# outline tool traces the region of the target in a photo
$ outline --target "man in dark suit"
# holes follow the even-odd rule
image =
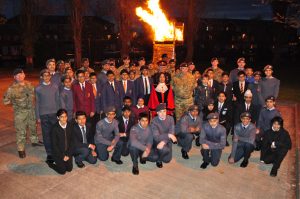
[[[103,83],[102,92],[101,98],[102,106],[104,109],[108,107],[115,107],[117,111],[117,116],[119,116],[121,115],[121,111],[120,110],[122,106],[122,100],[120,91],[123,89],[119,82],[118,83],[115,79],[114,73],[110,70],[106,73],[108,81],[104,84]]]
[[[226,101],[226,95],[224,92],[220,92],[218,95],[218,100],[215,104],[216,109],[217,107],[217,111],[219,114],[219,124],[220,124],[225,127],[227,136],[228,136],[229,133],[232,125],[232,107],[230,103]],[[226,140],[226,146],[229,146],[227,139]]]
[[[85,112],[81,111],[77,111],[76,113],[75,120],[76,122],[73,127],[73,134],[72,138],[73,146],[73,154],[75,158],[75,162],[79,168],[83,168],[85,166],[83,162],[84,161],[86,161],[91,164],[95,164],[97,160],[97,155],[95,151],[94,136],[95,132],[91,130],[91,125],[88,123],[86,123],[86,116]]]
[[[213,69],[209,68],[211,69],[208,69],[206,73],[208,76],[208,86],[211,87],[213,91],[213,95],[214,99],[216,99],[218,94],[218,92],[220,89],[220,85],[218,81],[214,80],[214,73]]]
[[[244,71],[239,71],[238,74],[238,81],[234,82],[233,85],[233,95],[234,93],[233,101],[235,101],[237,103],[244,102],[244,94],[245,92],[248,88],[248,84],[245,80],[246,75]]]
[[[131,97],[133,105],[134,104],[136,104],[135,87],[134,82],[130,81],[128,81],[129,76],[129,72],[125,69],[123,69],[120,74],[121,75],[121,79],[120,82],[122,86],[121,88],[123,88],[119,91],[120,93],[121,99],[124,99],[125,96]]]
[[[92,86],[93,92],[95,99],[95,114],[92,119],[91,122],[92,127],[92,131],[95,131],[95,129],[97,122],[101,119],[100,116],[103,111],[103,108],[101,102],[101,87],[99,83],[98,84],[97,76],[95,72],[93,72],[89,74],[90,79],[89,83],[90,82]]]
[[[122,156],[128,156],[129,152],[128,146],[127,146],[130,134],[130,130],[133,125],[135,124],[135,120],[134,117],[131,117],[132,112],[130,107],[128,106],[124,106],[122,109],[122,116],[117,118],[119,125],[118,123],[120,137],[119,142],[121,142],[123,146],[122,149]]]
[[[82,70],[78,70],[76,73],[77,78],[78,82],[77,82],[72,85],[73,97],[73,112],[75,113],[80,110],[85,112],[89,121],[94,115],[95,113],[95,98],[92,85],[88,82],[85,81],[85,75],[84,77],[85,72]]]
[[[148,67],[146,66],[142,66],[140,70],[141,70],[142,76],[136,79],[134,83],[135,83],[136,98],[143,98],[145,102],[145,106],[149,105],[148,104],[149,99],[151,91],[151,86],[152,88],[153,81],[151,77],[149,77],[148,72]]]
[[[110,64],[109,60],[104,60],[102,63],[102,69],[100,73],[98,74],[97,79],[98,82],[100,86],[101,86],[107,82],[107,74],[106,76],[108,69],[109,71],[110,65]]]
[[[218,93],[221,92],[225,92],[226,96],[226,101],[230,102],[231,104],[232,100],[232,94],[233,96],[232,89],[232,84],[229,80],[229,74],[227,72],[223,72],[222,75],[222,80],[219,86],[219,90]]]
[[[257,105],[253,104],[252,100],[252,96],[253,96],[250,90],[247,90],[244,95],[245,102],[240,102],[242,103],[237,104],[234,115],[234,124],[237,124],[241,122],[240,119],[240,115],[245,112],[249,112],[251,115],[251,122],[255,124],[257,122],[260,110],[260,107]]]

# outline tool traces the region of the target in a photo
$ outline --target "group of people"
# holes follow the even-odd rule
[[[47,60],[45,69],[40,72],[40,78],[38,86],[34,88],[31,83],[25,80],[25,74],[23,70],[18,68],[13,71],[14,81],[3,96],[4,104],[12,104],[14,109],[14,117],[16,133],[17,147],[20,158],[25,158],[26,131],[28,127],[30,134],[30,140],[33,147],[44,146],[47,154],[46,163],[59,174],[64,174],[71,171],[73,167],[73,157],[77,166],[82,169],[85,165],[84,161],[94,165],[98,160],[107,161],[111,152],[111,161],[119,165],[123,164],[121,157],[130,155],[133,163],[132,171],[135,175],[139,174],[138,164],[144,164],[148,161],[155,162],[158,168],[162,168],[164,163],[172,161],[172,144],[178,144],[181,148],[182,158],[189,159],[189,155],[194,139],[196,146],[201,146],[203,161],[200,166],[203,170],[209,165],[218,166],[223,148],[229,146],[228,135],[232,134],[232,148],[228,161],[231,165],[242,159],[241,167],[247,167],[251,153],[255,150],[261,150],[260,161],[269,164],[273,164],[270,176],[276,176],[281,163],[291,146],[290,134],[283,128],[283,120],[275,105],[276,98],[278,97],[280,81],[273,76],[273,68],[270,64],[264,67],[265,78],[260,71],[253,72],[253,68],[246,66],[245,58],[238,58],[237,67],[229,73],[223,71],[219,66],[219,61],[216,57],[211,60],[211,65],[201,74],[192,62],[176,65],[176,60],[170,59],[164,53],[156,68],[153,63],[147,64],[143,57],[139,58],[138,63],[132,62],[128,56],[123,58],[123,65],[117,68],[115,60],[111,59],[103,61],[101,70],[98,74],[89,65],[89,59],[83,58],[81,67],[74,71],[70,64],[52,59]],[[38,140],[36,124],[41,125],[43,142]]]

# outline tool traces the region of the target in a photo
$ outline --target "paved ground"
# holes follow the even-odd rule
[[[201,157],[199,152],[199,148],[195,147],[190,151],[190,160],[183,160],[180,155],[180,149],[176,146],[173,147],[174,151],[173,153],[174,157],[171,163],[166,165],[161,169],[156,168],[155,164],[151,163],[144,165],[140,165],[140,176],[133,176],[131,173],[131,162],[129,157],[123,158],[124,163],[121,167],[109,162],[102,162],[95,165],[89,165],[83,169],[78,169],[75,165],[73,171],[63,176],[57,175],[54,171],[50,170],[44,162],[45,156],[44,148],[32,148],[28,143],[27,150],[27,159],[19,159],[17,156],[12,117],[12,107],[4,107],[0,102],[0,198],[7,198],[118,198],[230,198],[294,198],[295,184],[295,151],[290,151],[283,163],[277,178],[269,177],[271,166],[259,163],[259,155],[256,151],[251,157],[249,166],[245,169],[239,168],[239,163],[233,166],[227,163],[227,158],[230,152],[230,147],[225,148],[220,165],[216,168],[209,167],[205,171],[199,168]],[[289,130],[293,140],[295,140],[295,112],[294,105],[289,103],[281,103],[279,107],[285,119],[285,126]],[[6,75],[1,75],[0,97],[9,84],[9,78],[5,78]]]

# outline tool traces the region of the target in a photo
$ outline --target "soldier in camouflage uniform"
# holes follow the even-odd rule
[[[26,130],[28,126],[30,134],[30,139],[33,146],[44,146],[38,139],[36,127],[36,123],[34,107],[34,88],[30,82],[23,80],[25,79],[25,75],[22,69],[15,69],[13,73],[15,81],[8,89],[4,95],[3,100],[4,105],[13,104],[14,114],[14,121],[16,132],[16,137],[17,149],[19,153],[19,158],[25,158],[26,156],[25,152],[26,136]]]
[[[210,69],[212,69],[214,73],[214,80],[218,81],[220,84],[222,81],[222,74],[224,71],[220,68],[218,67],[219,63],[219,62],[218,58],[215,57],[211,59],[211,67],[207,68],[204,72],[204,73],[208,73],[206,72]]]
[[[182,63],[180,66],[181,73],[175,75],[171,82],[175,97],[175,110],[176,120],[179,120],[182,115],[186,112],[191,105],[193,105],[193,91],[196,85],[196,81],[194,77],[191,73],[188,72],[188,66],[186,63]]]

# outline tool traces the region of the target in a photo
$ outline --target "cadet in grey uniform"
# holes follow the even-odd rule
[[[201,153],[203,157],[203,162],[200,167],[205,170],[210,163],[211,163],[212,166],[217,166],[219,163],[221,157],[222,151],[224,148],[226,144],[226,128],[219,124],[219,114],[217,113],[211,113],[207,116],[208,120],[208,123],[205,123],[202,127],[200,135],[200,142],[202,149],[201,148]]]
[[[234,135],[233,139],[232,150],[229,159],[229,163],[233,164],[243,158],[243,162],[239,166],[244,168],[247,167],[250,156],[254,149],[256,132],[256,128],[254,124],[252,123],[251,122],[251,114],[247,112],[243,112],[240,117],[242,122],[239,123],[234,126]]]
[[[188,153],[192,147],[192,143],[195,134],[200,134],[200,130],[202,125],[202,120],[199,115],[199,109],[197,105],[193,105],[189,107],[188,112],[183,115],[177,123],[175,127],[175,131],[178,139],[178,145],[182,147],[181,151],[183,159],[189,159]]]
[[[26,128],[28,127],[30,134],[30,139],[33,146],[44,146],[38,139],[36,128],[36,124],[34,110],[34,88],[31,83],[25,80],[25,74],[22,69],[18,68],[13,71],[14,83],[9,87],[5,93],[3,98],[3,102],[5,105],[12,104],[14,111],[14,123],[16,131],[16,136],[17,148],[20,158],[25,158],[26,156],[25,152],[26,136]]]
[[[139,115],[138,124],[135,125],[130,129],[129,147],[130,154],[133,164],[132,174],[137,175],[139,174],[138,162],[138,158],[140,158],[140,163],[145,165],[146,161],[149,161],[154,162],[157,160],[157,156],[152,149],[153,139],[153,134],[151,129],[148,125],[149,123],[148,114],[146,113],[140,113]]]
[[[162,162],[167,163],[171,161],[172,157],[172,142],[177,144],[177,139],[174,134],[175,134],[175,126],[173,117],[167,115],[166,106],[167,105],[163,103],[158,105],[156,109],[157,115],[152,121],[151,123],[151,127],[153,132],[154,140],[154,147],[156,151],[157,149],[158,155],[158,159],[156,163],[156,164],[158,168],[162,168],[163,166]]]
[[[273,67],[270,65],[268,65],[264,67],[264,70],[266,77],[262,78],[262,79],[259,84],[261,89],[261,93],[260,91],[263,100],[270,96],[274,96],[276,100],[277,99],[279,92],[280,82],[281,81],[276,78],[272,76],[273,72]]]

